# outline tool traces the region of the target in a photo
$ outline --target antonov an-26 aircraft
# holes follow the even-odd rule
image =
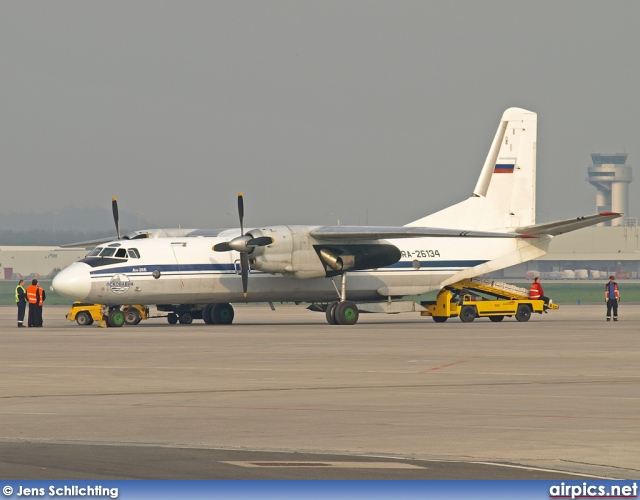
[[[62,270],[52,282],[54,290],[68,299],[107,305],[152,304],[168,307],[179,305],[188,306],[191,318],[201,318],[208,324],[231,324],[234,314],[232,303],[261,302],[303,302],[321,305],[330,324],[351,325],[358,321],[358,304],[364,309],[376,303],[389,310],[404,297],[422,294],[468,278],[481,275],[543,256],[553,236],[618,217],[619,213],[605,213],[544,224],[535,224],[537,114],[523,109],[511,108],[504,112],[472,196],[464,201],[400,227],[342,226],[268,226],[244,230],[243,195],[238,196],[240,228],[205,232],[194,231],[183,235],[166,232],[164,237],[121,239],[97,246],[87,257]]]

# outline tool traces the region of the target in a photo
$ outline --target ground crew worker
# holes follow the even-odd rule
[[[529,298],[533,300],[543,300],[544,304],[544,308],[545,312],[550,302],[550,299],[544,295],[543,289],[540,283],[540,278],[536,277],[531,285],[529,292]]]
[[[605,301],[607,305],[607,313],[606,320],[609,321],[611,320],[611,312],[613,308],[613,321],[618,321],[618,303],[620,299],[619,291],[617,283],[615,282],[615,278],[613,275],[609,277],[609,281],[605,287]]]
[[[26,291],[24,287],[25,282],[21,279],[15,291],[15,296],[18,309],[17,318],[17,327],[24,327],[23,323],[25,314],[27,300],[26,295]]]
[[[43,303],[46,298],[45,289],[39,286],[38,285],[37,292],[37,301],[36,316],[35,327],[43,327],[43,320],[42,309]]]
[[[28,323],[28,327],[35,327],[36,326],[37,311],[39,299],[38,295],[38,280],[34,278],[31,285],[26,289],[27,300],[29,304]]]

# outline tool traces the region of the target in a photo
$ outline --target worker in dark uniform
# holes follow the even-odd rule
[[[25,282],[21,279],[15,291],[16,304],[18,309],[17,318],[17,327],[24,327],[23,323],[25,314],[26,306],[27,302],[26,291],[24,287]]]
[[[605,292],[605,301],[607,305],[607,315],[606,320],[609,321],[611,320],[611,313],[613,308],[613,321],[618,321],[618,303],[620,299],[619,291],[617,283],[615,282],[615,278],[613,275],[609,277],[609,281],[606,285]]]
[[[37,311],[39,299],[38,288],[38,280],[34,278],[31,285],[26,289],[27,300],[29,305],[28,320],[28,327],[35,327],[36,326]]]
[[[43,327],[43,303],[46,298],[45,289],[39,286],[38,285],[37,292],[37,305],[36,310],[35,327]]]

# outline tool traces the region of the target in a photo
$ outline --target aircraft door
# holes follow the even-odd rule
[[[191,262],[193,250],[189,248],[189,242],[185,241],[172,242],[171,247],[175,258],[177,269],[175,274],[177,286],[180,292],[186,294],[193,294],[200,293],[201,289],[201,274],[194,264]]]

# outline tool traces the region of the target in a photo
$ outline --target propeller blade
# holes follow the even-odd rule
[[[228,242],[224,242],[214,245],[212,248],[213,251],[220,252],[226,252],[231,250],[231,247],[230,247]]]
[[[247,241],[247,246],[266,246],[271,244],[274,242],[274,238],[264,236],[262,237],[253,238]]]
[[[119,241],[121,239],[120,234],[120,227],[119,220],[118,207],[116,197],[112,197],[112,209],[115,225],[116,227],[117,237]]]
[[[240,221],[241,236],[242,235],[244,235],[243,218],[244,220],[244,210],[243,197],[242,192],[238,192],[238,210]]]
[[[270,237],[261,237],[253,238],[251,234],[244,234],[244,205],[242,192],[238,192],[238,211],[240,222],[240,236],[235,238],[228,242],[222,242],[213,246],[212,250],[218,252],[225,252],[233,250],[239,252],[240,256],[240,267],[243,291],[245,298],[247,295],[248,287],[249,259],[248,255],[253,249],[249,247],[264,246],[274,243],[274,239]]]
[[[248,255],[243,251],[240,255],[240,260],[242,280],[242,283],[244,295],[245,298],[247,296],[248,284],[248,278],[249,268]]]

